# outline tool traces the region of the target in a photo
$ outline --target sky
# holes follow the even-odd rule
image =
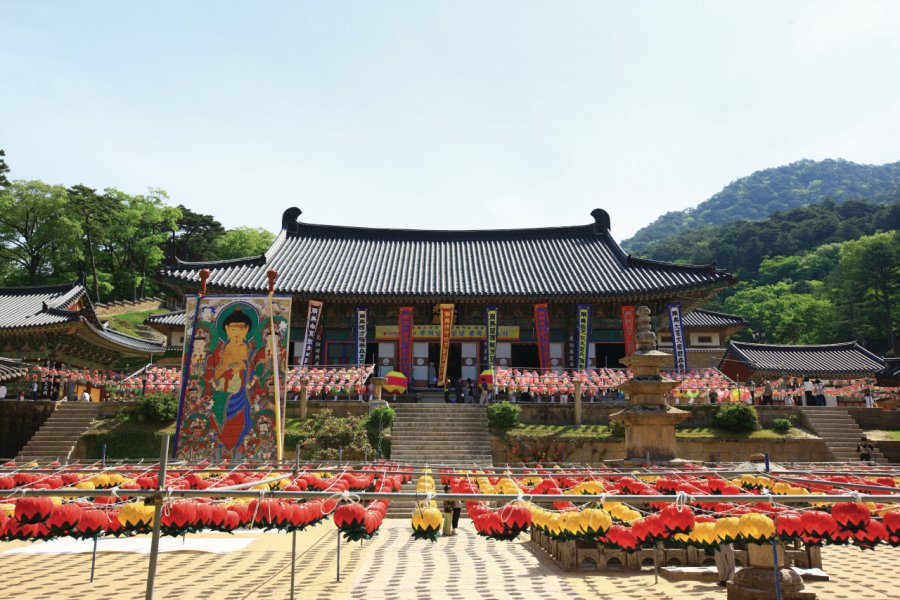
[[[226,227],[251,226],[278,231],[284,209],[299,206],[304,223],[424,229],[497,229],[585,224],[598,206],[610,212],[613,237],[624,240],[665,212],[696,206],[732,181],[756,171],[804,159],[838,158],[875,165],[900,160],[900,2],[863,0],[595,1],[547,0],[244,2],[215,1],[163,2],[0,0],[0,147],[6,150],[12,178],[142,193],[153,187],[167,191],[171,203],[216,216]]]

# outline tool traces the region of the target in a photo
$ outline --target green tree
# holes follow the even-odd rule
[[[727,298],[724,303],[724,308],[727,312],[741,315],[750,322],[752,330],[768,332],[768,341],[775,343],[795,344],[800,343],[817,343],[834,338],[835,310],[829,299],[821,294],[822,283],[805,282],[808,292],[796,293],[786,281],[771,285],[752,287],[743,283],[735,293]]]
[[[68,189],[68,207],[72,214],[77,216],[80,223],[83,236],[84,254],[86,265],[86,270],[91,274],[91,285],[95,302],[99,302],[101,298],[100,286],[101,278],[104,282],[104,295],[113,290],[107,273],[102,277],[98,276],[97,256],[99,244],[108,236],[110,227],[116,214],[122,209],[121,199],[115,196],[107,194],[98,194],[94,189],[79,184]]]
[[[2,149],[0,149],[0,187],[6,187],[9,185],[9,181],[7,177],[7,173],[9,173],[9,168],[6,162],[5,157],[5,151]]]
[[[0,258],[18,270],[9,273],[7,284],[34,285],[73,278],[73,267],[81,258],[81,231],[79,223],[70,217],[67,208],[67,193],[64,187],[51,185],[38,181],[13,181],[10,186],[0,189]]]
[[[895,299],[900,283],[900,232],[896,230],[863,237],[855,241],[845,243],[841,249],[840,256],[844,277],[860,304],[871,303],[874,307],[878,319],[883,325],[887,340],[889,354],[897,354],[897,343],[894,328],[896,304]]]
[[[265,253],[275,239],[275,235],[271,232],[262,228],[239,227],[234,229],[229,229],[221,236],[216,239],[214,246],[214,255],[220,260],[260,255]]]
[[[180,217],[171,232],[171,238],[167,246],[166,257],[167,264],[174,264],[178,258],[187,261],[216,260],[215,249],[216,240],[224,234],[225,230],[221,223],[211,216],[195,212],[179,204]]]

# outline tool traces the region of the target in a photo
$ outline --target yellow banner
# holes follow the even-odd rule
[[[441,335],[440,340],[439,379],[440,385],[445,387],[448,385],[447,378],[447,367],[449,355],[449,350],[450,336],[453,322],[454,304],[440,304],[440,323]]]
[[[451,328],[450,338],[456,340],[484,340],[486,335],[486,327],[482,325],[456,325]],[[420,340],[431,339],[440,340],[441,327],[438,323],[434,325],[424,325],[412,326],[412,339]],[[518,340],[520,336],[520,326],[498,326],[497,331],[497,340]],[[393,340],[398,339],[398,326],[375,326],[375,335],[377,340]]]

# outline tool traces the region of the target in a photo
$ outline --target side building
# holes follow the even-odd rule
[[[590,307],[586,362],[588,367],[618,367],[626,351],[620,309],[645,304],[657,315],[662,315],[668,302],[678,301],[686,315],[735,282],[734,276],[712,265],[692,266],[646,260],[626,255],[610,234],[609,214],[598,208],[591,213],[593,223],[566,227],[460,231],[381,229],[299,223],[300,210],[292,207],[283,213],[281,231],[265,254],[227,261],[180,262],[161,271],[160,280],[178,294],[196,294],[202,269],[209,270],[208,293],[266,294],[268,270],[277,271],[276,293],[293,295],[290,356],[293,365],[303,351],[308,301],[324,302],[311,365],[339,365],[356,363],[356,307],[368,309],[366,362],[377,364],[381,374],[399,367],[399,308],[412,307],[412,384],[427,384],[430,364],[438,364],[440,349],[440,305],[453,304],[455,315],[449,343],[448,377],[474,379],[486,365],[486,309],[496,306],[498,321],[496,365],[531,369],[540,368],[535,305],[546,305],[549,318],[549,368],[562,369],[576,366],[579,308]],[[174,334],[183,321],[174,314],[147,324]]]

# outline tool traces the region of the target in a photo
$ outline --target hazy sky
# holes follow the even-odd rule
[[[614,236],[621,241],[666,211],[696,205],[739,176],[801,159],[841,158],[875,165],[900,159],[900,1],[794,1],[476,1],[164,2],[0,0],[0,147],[5,149],[13,178],[117,188],[136,194],[155,186],[168,191],[172,202],[214,215],[228,227],[248,225],[278,230],[283,209],[298,205],[306,222],[366,226],[447,229],[529,227],[589,223],[595,206],[610,212]]]

